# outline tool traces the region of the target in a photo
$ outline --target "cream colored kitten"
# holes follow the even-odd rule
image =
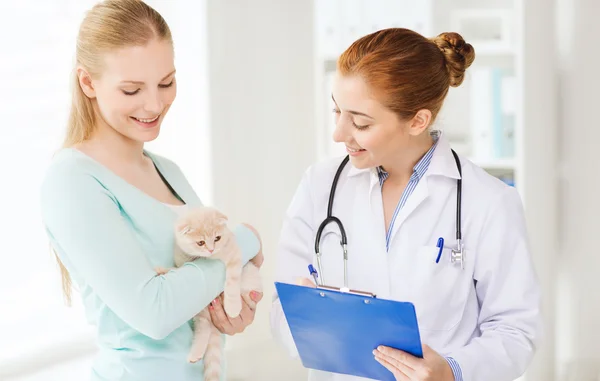
[[[189,210],[177,220],[175,230],[175,238],[176,244],[174,256],[175,266],[179,267],[189,261],[204,257],[223,261],[226,267],[226,278],[223,302],[225,311],[229,317],[234,318],[238,316],[242,308],[242,297],[251,308],[255,308],[256,304],[250,297],[249,293],[253,291],[262,292],[262,284],[258,268],[250,262],[242,268],[242,256],[233,233],[227,226],[227,217],[216,209],[209,207],[200,207]],[[193,318],[194,326],[194,335],[191,349],[188,356],[188,362],[196,362],[204,357],[204,373],[205,381],[216,381],[220,380],[222,351],[221,344],[221,334],[213,324],[207,307]],[[159,274],[167,273],[166,269],[156,268]]]

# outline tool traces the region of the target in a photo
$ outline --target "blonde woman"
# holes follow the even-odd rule
[[[156,276],[155,267],[172,267],[173,224],[179,212],[189,206],[199,205],[200,201],[178,166],[170,160],[144,150],[144,144],[158,138],[161,124],[176,96],[176,83],[172,41],[169,28],[159,13],[139,0],[110,0],[98,4],[89,11],[81,25],[77,41],[72,105],[64,147],[56,155],[49,168],[41,189],[41,198],[43,221],[62,270],[64,290],[70,301],[71,280],[79,288],[89,321],[98,328],[99,353],[92,372],[92,380],[198,381],[203,379],[202,361],[192,364],[186,361],[192,338],[190,319],[210,303],[214,323],[225,334],[237,334],[253,321],[254,311],[245,303],[240,317],[230,320],[225,315],[218,297],[224,288],[225,268],[221,262],[204,260],[190,263],[165,275]],[[235,228],[236,238],[243,250],[244,258],[260,266],[263,260],[260,239],[256,231],[247,224]],[[263,295],[252,292],[253,299],[259,301]]]

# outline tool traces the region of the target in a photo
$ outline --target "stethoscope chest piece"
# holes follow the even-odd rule
[[[461,266],[461,269],[464,269],[464,248],[463,250],[461,239],[457,240],[457,249],[452,249],[451,252],[451,263],[454,264],[458,262]]]

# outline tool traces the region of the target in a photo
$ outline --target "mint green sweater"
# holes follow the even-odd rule
[[[174,223],[177,216],[175,211],[131,185],[108,169],[80,151],[69,148],[58,151],[49,167],[41,188],[41,202],[42,216],[50,242],[70,274],[81,296],[89,322],[97,327],[99,352],[92,370],[92,380],[149,381],[202,381],[203,363],[189,364],[186,359],[192,340],[191,318],[206,306],[224,290],[225,268],[221,261],[199,259],[161,276],[155,275],[154,266],[173,267]],[[202,205],[199,199],[181,171],[173,162],[150,152],[146,152],[162,175],[180,198],[189,206]],[[241,225],[234,228],[236,238],[241,247],[246,262],[258,253],[259,239],[247,228]]]

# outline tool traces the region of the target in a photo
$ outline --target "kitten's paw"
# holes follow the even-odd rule
[[[192,345],[192,347],[188,355],[187,359],[189,363],[194,363],[201,360],[204,356],[206,348],[206,343],[201,343],[197,342]]]
[[[154,269],[158,276],[159,275],[163,275],[169,272],[169,269],[161,267],[155,267],[155,269]]]
[[[224,303],[224,308],[227,315],[231,318],[236,318],[240,314],[242,307],[242,302],[241,298],[237,298],[233,297],[235,298],[225,298]]]
[[[195,363],[201,360],[204,354],[203,353],[200,355],[192,353],[190,353],[187,358],[187,361],[190,363]]]

